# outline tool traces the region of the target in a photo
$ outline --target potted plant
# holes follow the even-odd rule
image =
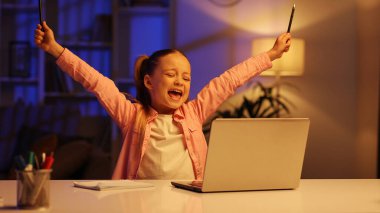
[[[243,96],[243,100],[241,104],[230,109],[224,110],[217,110],[203,125],[203,131],[208,142],[208,140],[212,121],[217,118],[266,118],[285,117],[290,115],[290,111],[288,105],[292,103],[277,92],[275,92],[278,85],[266,87],[261,83],[259,82],[254,86],[253,85],[252,90],[259,90],[259,94],[257,98],[251,97]]]

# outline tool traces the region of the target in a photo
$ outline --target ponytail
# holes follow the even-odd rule
[[[148,63],[149,57],[146,55],[142,55],[137,58],[134,65],[134,77],[137,93],[137,100],[142,104],[145,109],[147,109],[150,104],[150,97],[149,93],[145,87],[144,82],[144,78],[147,73],[148,75]]]
[[[145,132],[145,127],[147,123],[147,118],[148,108],[150,104],[150,97],[149,93],[145,87],[144,82],[144,76],[149,73],[147,73],[147,66],[149,58],[147,55],[140,55],[136,60],[134,66],[134,79],[136,87],[137,93],[136,99],[142,104],[144,110],[138,111],[136,115],[135,125],[136,129],[140,129],[140,134],[139,134],[137,139],[139,142],[139,153],[141,153]]]

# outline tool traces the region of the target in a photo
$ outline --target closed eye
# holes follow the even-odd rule
[[[176,75],[172,73],[166,73],[165,75],[169,77],[174,77]]]

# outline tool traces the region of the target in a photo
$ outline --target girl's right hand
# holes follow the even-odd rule
[[[54,33],[53,32],[46,23],[44,20],[43,25],[44,32],[43,30],[42,32],[42,27],[39,23],[35,31],[35,35],[34,40],[36,45],[56,58],[60,56],[64,49],[62,46],[57,43],[54,37]]]

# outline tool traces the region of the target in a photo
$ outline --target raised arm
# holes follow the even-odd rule
[[[213,79],[200,91],[195,100],[191,101],[189,104],[196,110],[197,116],[202,124],[206,118],[210,115],[229,97],[234,94],[235,90],[249,80],[267,69],[271,68],[272,64],[271,61],[275,60],[281,57],[283,53],[289,50],[291,42],[291,35],[288,33],[283,33],[277,38],[273,47],[268,51],[257,56],[252,57],[226,71],[221,75]]]
[[[53,31],[44,21],[43,26],[44,32],[40,23],[35,31],[35,44],[42,49],[57,59],[57,64],[66,74],[70,75],[73,79],[81,84],[85,89],[94,94],[113,119],[124,132],[126,126],[135,117],[136,107],[128,100],[127,100],[124,94],[120,92],[112,80],[104,76],[84,61],[67,49],[63,48],[60,44],[56,42]]]

